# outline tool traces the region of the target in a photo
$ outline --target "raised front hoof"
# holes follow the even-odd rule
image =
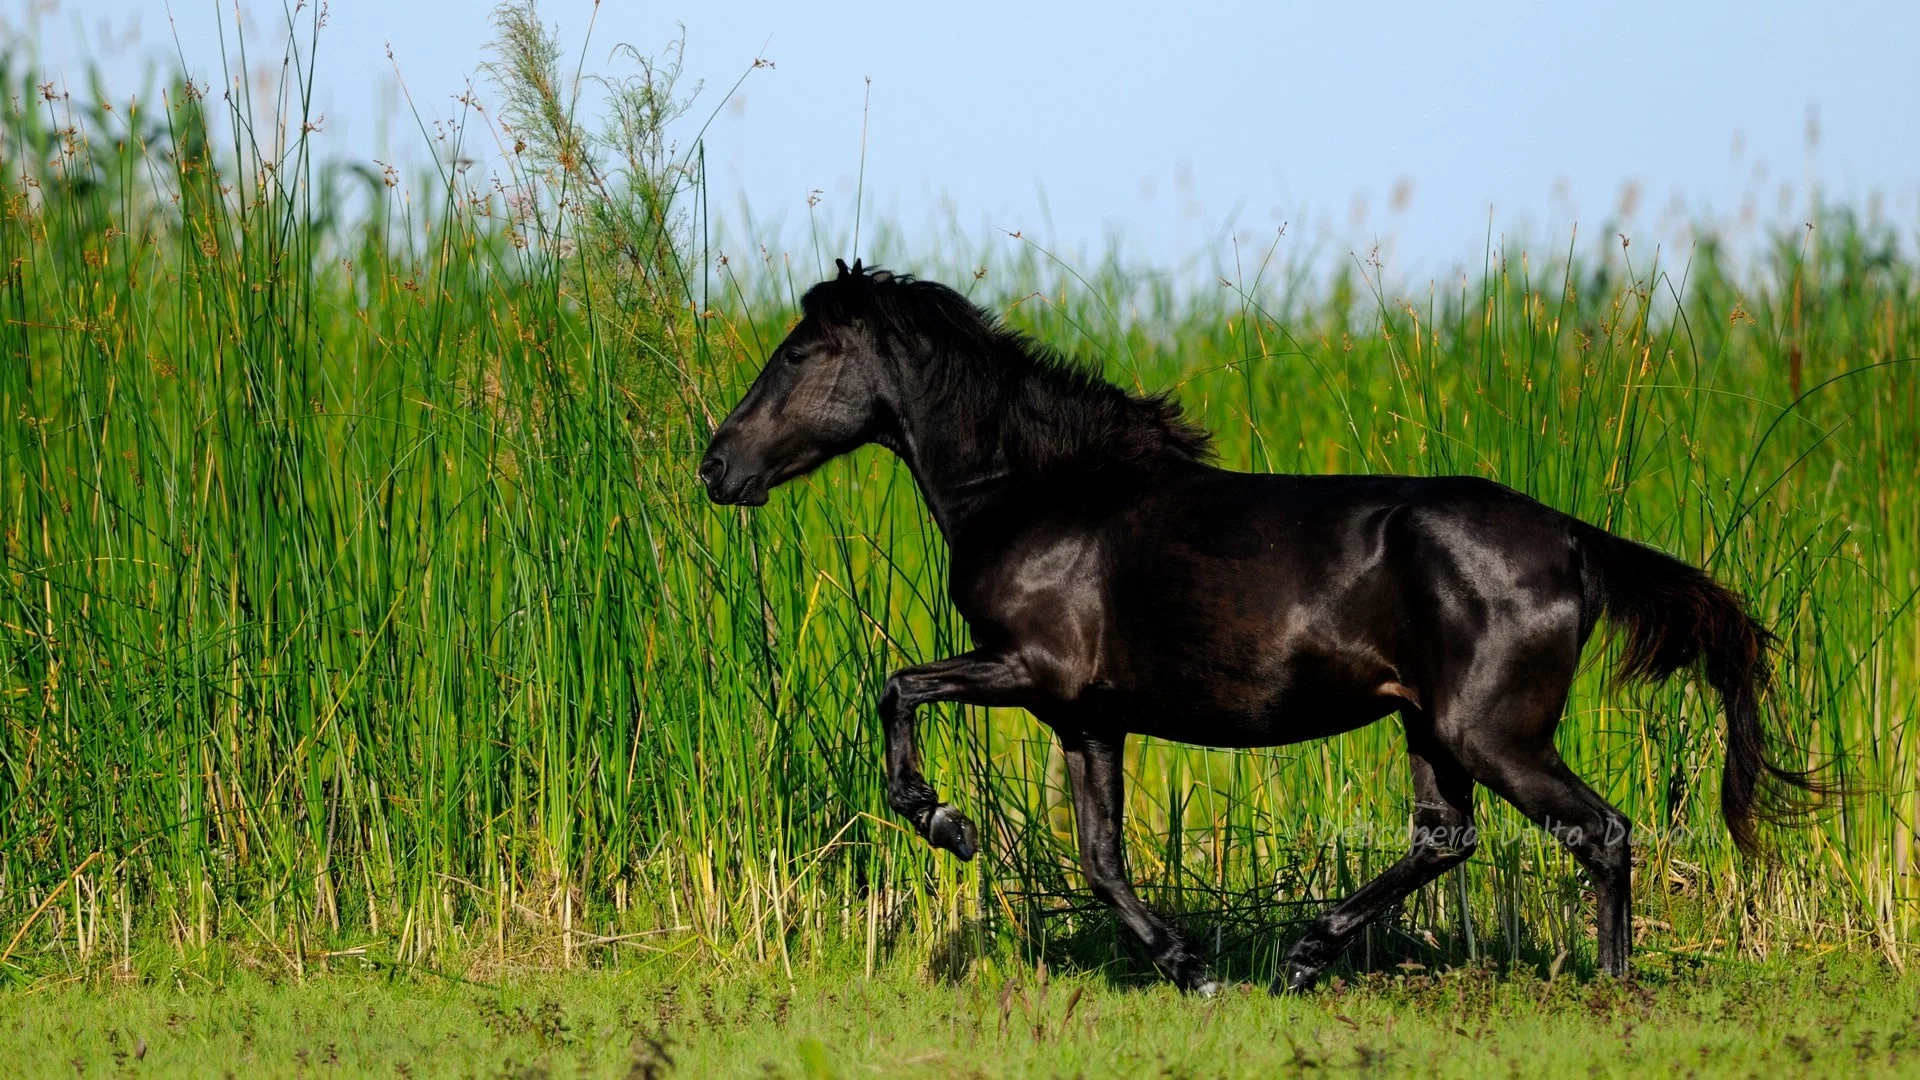
[[[926,837],[931,846],[948,850],[964,861],[970,861],[978,851],[977,831],[974,823],[948,804],[939,804],[929,818],[926,830]]]

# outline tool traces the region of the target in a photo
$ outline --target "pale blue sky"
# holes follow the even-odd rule
[[[605,0],[587,63],[604,69],[612,45],[627,41],[652,51],[686,25],[688,73],[706,83],[700,116],[757,56],[777,64],[754,72],[708,133],[715,208],[728,213],[743,195],[761,221],[804,222],[808,191],[823,191],[823,210],[846,217],[859,164],[864,78],[873,79],[866,168],[868,211],[906,226],[907,260],[936,217],[958,220],[972,236],[1013,229],[1066,251],[1093,251],[1117,234],[1135,256],[1161,263],[1232,256],[1215,242],[1229,221],[1261,246],[1283,220],[1293,249],[1337,257],[1384,241],[1390,273],[1415,280],[1479,261],[1488,227],[1559,247],[1576,220],[1589,238],[1618,213],[1626,185],[1640,191],[1625,228],[1638,240],[1676,242],[1678,220],[1800,222],[1811,185],[1893,222],[1911,239],[1920,227],[1920,5],[1909,3],[1548,3],[1056,4],[977,0],[964,4],[633,3]],[[418,105],[444,115],[484,57],[489,3],[333,0],[320,54],[327,147],[363,159],[379,156],[377,116],[395,100],[388,44]],[[77,90],[80,55],[107,58],[116,92],[138,88],[141,58],[172,43],[162,0],[0,0],[0,34],[29,38]],[[232,1],[175,0],[171,8],[188,61],[203,77],[219,72],[216,13],[232,23]],[[576,46],[593,10],[590,0],[543,0],[542,11]],[[280,5],[243,0],[260,44],[277,43]],[[419,137],[396,127],[388,152],[407,160]]]

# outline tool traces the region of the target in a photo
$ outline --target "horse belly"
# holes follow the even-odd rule
[[[1238,748],[1278,746],[1330,737],[1363,727],[1399,710],[1404,702],[1372,692],[1356,692],[1345,687],[1298,685],[1267,692],[1223,695],[1197,687],[1185,694],[1154,694],[1123,709],[1131,732],[1168,740],[1222,748]]]

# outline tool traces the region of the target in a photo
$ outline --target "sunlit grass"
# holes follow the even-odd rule
[[[1004,979],[928,987],[914,970],[885,969],[870,980],[804,972],[796,982],[760,974],[720,982],[598,972],[527,975],[495,988],[411,972],[340,971],[327,979],[277,983],[253,973],[215,966],[203,975],[117,986],[62,986],[0,998],[9,1064],[21,1075],[205,1076],[213,1063],[244,1076],[573,1077],[1261,1077],[1344,1073],[1421,1077],[1498,1075],[1597,1076],[1911,1075],[1920,1061],[1916,980],[1840,952],[1785,965],[1738,962],[1649,971],[1636,985],[1520,974],[1502,979],[1486,968],[1368,975],[1307,999],[1274,999],[1246,984],[1208,1002],[1162,986],[1143,991],[1115,987],[1096,976],[1029,971]]]

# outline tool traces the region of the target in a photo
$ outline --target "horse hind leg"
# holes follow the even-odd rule
[[[1559,840],[1586,870],[1595,894],[1598,968],[1609,975],[1625,977],[1631,948],[1631,856],[1629,819],[1590,788],[1564,762],[1553,745],[1549,726],[1543,737],[1505,742],[1497,731],[1472,736],[1462,753],[1477,779]]]
[[[1308,990],[1331,963],[1338,958],[1362,929],[1422,886],[1470,857],[1478,842],[1472,819],[1473,778],[1443,749],[1431,742],[1423,716],[1408,716],[1407,727],[1415,797],[1410,850],[1401,859],[1323,915],[1289,951],[1283,972],[1271,988],[1276,993]]]
[[[1631,947],[1629,820],[1574,774],[1559,756],[1552,740],[1564,709],[1578,657],[1577,647],[1555,659],[1536,650],[1531,656],[1516,655],[1506,677],[1486,680],[1478,692],[1451,703],[1444,714],[1436,714],[1436,736],[1475,778],[1561,842],[1588,873],[1596,899],[1597,956],[1599,969],[1614,976],[1625,976]]]

